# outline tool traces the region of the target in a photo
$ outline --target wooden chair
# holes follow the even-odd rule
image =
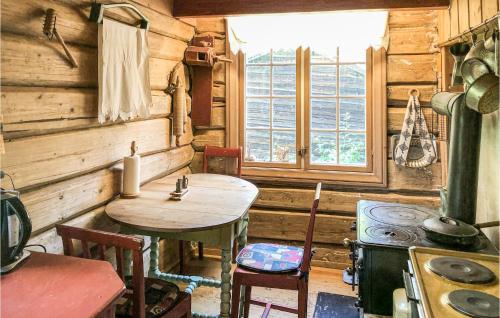
[[[299,318],[305,318],[307,314],[308,290],[308,279],[312,254],[312,244],[316,212],[319,202],[321,187],[321,183],[317,184],[314,200],[310,213],[310,218],[303,251],[301,258],[296,262],[286,262],[286,260],[296,260],[300,254],[301,249],[273,244],[250,244],[240,251],[237,259],[238,265],[233,274],[232,301],[231,318],[238,318],[239,314],[240,298],[241,287],[244,286],[245,295],[243,302],[244,317],[248,318],[250,304],[265,307],[262,317],[267,317],[271,309],[274,309],[291,313],[297,313]],[[251,294],[252,286],[261,287],[273,288],[298,291],[298,308],[291,308],[279,305],[251,299]],[[265,259],[265,265],[251,258],[259,253],[259,259]],[[275,250],[266,255],[259,252],[265,251],[264,247]],[[274,253],[280,253],[280,257],[276,259]],[[246,264],[244,260],[249,260]]]
[[[142,253],[143,243],[143,239],[131,236],[62,225],[56,225],[57,233],[62,237],[64,254],[70,256],[79,256],[85,258],[94,258],[92,254],[98,254],[96,258],[103,260],[106,258],[106,250],[113,247],[115,250],[117,274],[125,281],[130,279],[130,277],[125,277],[124,268],[124,250],[131,250],[133,263],[131,280],[132,286],[127,286],[130,291],[126,292],[124,296],[129,296],[118,301],[127,304],[127,309],[131,309],[131,317],[138,318],[146,318],[146,305],[150,308],[157,307],[160,303],[150,302],[146,304],[148,298],[146,294],[150,291],[152,292],[150,299],[166,300],[160,295],[167,294],[164,288],[173,287],[178,288],[174,285],[158,279],[144,277],[143,257]],[[184,292],[179,292],[177,300],[173,306],[163,314],[153,317],[164,318],[178,318],[180,317],[191,318],[191,295]],[[76,255],[76,249],[73,244],[73,240],[77,240],[81,242],[82,255]],[[125,317],[129,317],[128,310]],[[93,253],[96,249],[98,253]],[[169,288],[169,293],[173,290]],[[120,318],[124,316],[122,312]],[[90,248],[91,245],[96,247]]]
[[[203,158],[203,173],[209,173],[209,161],[216,158],[223,159],[232,159],[236,160],[236,164],[231,165],[230,162],[224,162],[224,169],[223,174],[230,175],[241,178],[242,156],[242,148],[227,148],[211,146],[205,146]],[[184,241],[179,241],[180,269],[180,273],[184,273]],[[203,259],[203,243],[198,242],[198,255],[200,260]],[[235,240],[233,247],[233,263],[237,253],[237,241]],[[229,168],[233,166],[235,168],[233,172],[229,171]],[[223,171],[217,171],[218,173]]]

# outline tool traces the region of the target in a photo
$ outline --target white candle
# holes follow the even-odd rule
[[[134,156],[124,157],[123,183],[123,195],[139,195],[140,179],[140,155],[132,155]]]

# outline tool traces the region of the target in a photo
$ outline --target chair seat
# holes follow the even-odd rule
[[[145,278],[145,310],[146,318],[155,318],[160,317],[171,309],[176,303],[178,301],[180,292],[178,286],[172,283],[160,279],[150,278]],[[132,279],[131,277],[126,277],[126,290],[123,296],[117,301],[116,312],[116,318],[126,318],[133,317],[133,292],[131,283]]]
[[[277,244],[263,243],[249,244],[241,250],[236,259],[237,264],[242,267],[248,269],[262,272],[275,273],[279,273],[295,271],[299,268],[302,262],[304,253],[302,248]]]

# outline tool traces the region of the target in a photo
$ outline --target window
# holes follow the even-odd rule
[[[259,177],[282,177],[290,179],[318,179],[347,182],[384,184],[385,155],[384,151],[385,113],[385,49],[375,51],[371,48],[364,52],[350,52],[338,46],[332,54],[324,54],[311,48],[292,50],[272,50],[244,55],[240,53],[239,66],[239,102],[240,106],[239,145],[243,147],[244,155],[243,174]]]
[[[364,56],[352,59],[352,55],[343,54],[341,49],[337,46],[336,53],[333,57],[327,57],[314,51],[306,55],[306,77],[305,82],[309,83],[306,95],[306,111],[307,115],[306,133],[307,147],[310,151],[308,166],[322,169],[326,167],[343,166],[363,167],[367,166],[366,119],[366,62]]]
[[[245,162],[261,163],[296,164],[297,160],[297,108],[296,77],[297,73],[296,52],[292,50],[282,50],[256,54],[247,58],[245,69],[245,117],[244,142],[245,146],[244,157]]]

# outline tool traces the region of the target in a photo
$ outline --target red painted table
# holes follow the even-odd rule
[[[17,317],[58,318],[68,317],[77,318],[102,316],[113,313],[115,302],[124,292],[124,285],[110,263],[98,260],[92,260],[53,254],[40,253],[32,252],[30,257],[18,268],[12,272],[2,276],[0,280],[1,292],[1,318]]]

